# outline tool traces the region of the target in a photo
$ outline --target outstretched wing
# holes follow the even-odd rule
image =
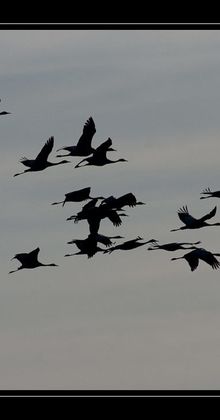
[[[130,207],[134,207],[136,204],[137,203],[136,198],[133,193],[129,193],[122,196],[117,199],[117,204],[118,208],[121,208],[125,206],[126,205]]]
[[[216,205],[212,211],[201,218],[200,217],[200,221],[202,221],[202,222],[207,220],[215,216],[217,210],[217,206]]]
[[[28,254],[31,258],[36,259],[37,259],[40,249],[38,246],[37,248],[32,251]]]
[[[106,156],[106,153],[112,144],[112,141],[109,137],[108,139],[99,146],[98,146],[93,154],[96,156],[101,157],[101,158]]]
[[[196,219],[189,214],[187,206],[183,206],[183,208],[180,208],[178,211],[178,215],[180,219],[185,225],[190,226],[192,222],[193,223],[198,219]]]
[[[112,244],[113,246],[113,243],[107,236],[99,234],[96,235],[97,242],[99,242],[106,246],[107,247],[111,246]]]
[[[206,262],[208,264],[214,269],[218,269],[220,267],[220,263],[219,262],[212,253],[203,249],[202,248],[199,252],[199,258]]]
[[[91,147],[91,145],[92,139],[96,131],[94,120],[93,120],[91,116],[86,122],[84,125],[83,130],[83,132],[77,144],[77,147],[83,147],[84,145],[87,147]]]
[[[121,219],[115,210],[110,210],[107,214],[107,216],[111,222],[112,222],[114,226],[118,226],[121,225],[122,221]]]
[[[211,194],[212,193],[209,187],[205,189],[199,194]]]
[[[189,253],[184,256],[184,257],[190,266],[191,270],[192,271],[193,271],[197,268],[199,263],[199,259],[195,252],[196,251],[193,251]]]
[[[23,264],[28,260],[29,260],[30,257],[35,258],[33,259],[37,258],[37,256],[40,250],[40,248],[37,248],[35,249],[29,253],[22,253],[16,254],[14,258],[18,259],[19,260],[21,264]]]
[[[20,253],[16,254],[13,258],[15,258],[22,264],[25,262],[28,254],[26,253]]]
[[[54,144],[54,138],[53,136],[49,138],[43,147],[40,152],[37,156],[35,160],[40,162],[45,161],[47,161],[47,159],[53,148]]]
[[[78,190],[67,193],[65,195],[66,198],[71,201],[71,200],[76,201],[82,201],[87,200],[91,190],[91,187],[88,187]]]

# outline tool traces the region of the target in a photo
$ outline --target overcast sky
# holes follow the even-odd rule
[[[101,223],[100,234],[121,235],[130,240],[139,235],[146,240],[154,238],[161,243],[176,241],[202,241],[202,247],[220,253],[219,227],[191,231],[169,232],[182,225],[177,215],[177,209],[186,204],[191,214],[198,218],[218,205],[218,199],[199,200],[203,188],[220,189],[219,174],[220,148],[220,32],[215,30],[21,30],[1,30],[0,43],[1,62],[0,71],[0,110],[10,111],[12,115],[0,116],[1,156],[1,202],[0,223],[1,227],[0,334],[0,389],[146,389],[219,389],[220,363],[220,273],[201,261],[197,270],[192,273],[185,259],[171,263],[171,257],[180,256],[185,252],[148,251],[146,246],[130,251],[116,251],[110,255],[99,253],[89,260],[85,255],[64,258],[64,254],[77,251],[76,245],[66,245],[73,238],[85,238],[89,232],[86,220],[76,224],[65,219],[80,210],[82,204],[67,203],[64,207],[50,205],[55,201],[61,201],[67,192],[90,186],[92,195],[117,196],[130,192],[147,205],[129,209],[121,227],[114,227],[107,219]],[[18,160],[23,156],[34,159],[48,138],[54,136],[55,146],[50,156],[52,162],[58,161],[55,151],[60,147],[77,143],[84,124],[91,115],[97,127],[92,144],[96,147],[110,136],[117,151],[108,155],[113,159],[126,158],[128,162],[100,167],[73,168],[81,158],[70,158],[71,163],[14,178],[13,174],[26,168]],[[55,263],[60,266],[25,270],[9,275],[9,271],[21,265],[17,260],[9,261],[16,253],[28,252],[40,246],[39,260],[45,263]],[[212,221],[220,222],[220,205]]]

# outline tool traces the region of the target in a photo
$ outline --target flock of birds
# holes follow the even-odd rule
[[[122,222],[122,218],[127,216],[124,209],[126,207],[133,207],[146,204],[137,200],[134,194],[130,192],[118,197],[111,196],[107,197],[100,196],[96,197],[91,196],[91,187],[87,187],[72,192],[66,193],[63,201],[55,202],[52,205],[62,204],[63,207],[67,202],[79,202],[88,201],[82,208],[80,212],[67,218],[68,221],[73,221],[77,223],[82,220],[87,220],[89,231],[88,236],[84,239],[74,239],[66,243],[75,245],[80,250],[75,253],[65,255],[65,257],[85,254],[89,259],[99,252],[105,253],[111,253],[116,250],[123,250],[128,251],[147,244],[151,244],[148,250],[156,250],[160,249],[172,252],[178,250],[192,250],[182,256],[170,259],[172,260],[185,259],[189,265],[192,272],[198,267],[199,259],[205,262],[215,269],[220,268],[220,263],[215,257],[220,255],[219,253],[213,253],[197,246],[201,242],[175,242],[159,244],[158,240],[152,239],[144,242],[142,237],[138,236],[134,239],[123,242],[117,245],[111,239],[124,239],[121,235],[109,236],[104,235],[99,232],[102,219],[106,218],[116,227],[120,226]],[[69,153],[64,154],[59,154],[55,157],[84,157],[74,168],[77,168],[89,165],[102,166],[119,162],[128,162],[123,158],[112,160],[107,157],[107,153],[116,150],[112,148],[112,140],[109,138],[95,149],[91,146],[93,137],[96,132],[94,120],[91,116],[84,125],[82,134],[76,145],[62,147],[56,151],[63,150]],[[52,162],[48,161],[48,157],[54,146],[54,137],[50,137],[44,145],[35,159],[29,159],[24,157],[19,161],[28,168],[21,172],[13,175],[16,176],[29,172],[41,171],[48,167],[68,163],[72,161],[64,159],[58,162]],[[178,209],[178,217],[184,225],[170,231],[175,231],[187,229],[197,229],[209,226],[220,226],[220,223],[207,223],[207,221],[215,216],[217,210],[217,206],[207,214],[200,218],[196,218],[189,214],[187,206]],[[16,259],[22,264],[17,269],[9,272],[10,273],[26,268],[29,269],[41,266],[58,266],[54,263],[48,264],[44,264],[38,261],[38,256],[40,249],[39,247],[28,253],[20,253],[15,255],[12,259]],[[212,191],[208,188],[200,193],[204,195],[200,199],[214,197],[220,198],[220,191]],[[102,244],[106,248],[101,248],[98,244]],[[8,113],[3,111],[0,115],[4,115]],[[100,205],[97,204],[100,199]]]

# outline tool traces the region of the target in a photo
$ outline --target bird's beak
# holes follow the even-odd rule
[[[16,258],[15,257],[11,258],[10,262],[11,261]]]

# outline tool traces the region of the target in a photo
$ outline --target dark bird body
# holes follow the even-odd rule
[[[4,115],[11,114],[11,112],[3,111],[2,112],[1,110],[0,115]],[[0,101],[1,103],[1,98]]]
[[[215,216],[217,210],[216,206],[212,211],[201,218],[199,219],[194,218],[194,217],[189,214],[187,206],[186,206],[181,209],[178,210],[178,215],[180,219],[180,220],[186,225],[177,229],[173,229],[170,231],[174,231],[188,229],[196,229],[208,226],[220,226],[220,223],[208,223],[205,221]]]
[[[175,251],[181,249],[193,249],[197,248],[193,246],[187,248],[182,245],[196,245],[200,243],[200,241],[199,241],[194,243],[182,242],[178,242],[180,243],[175,242],[163,244],[159,245],[160,244],[153,244],[153,248],[148,248],[148,250],[153,250],[160,249],[168,251]]]
[[[53,204],[51,205],[61,204],[62,202],[63,207],[66,202],[79,202],[84,201],[89,199],[93,199],[94,198],[90,196],[91,188],[89,187],[87,187],[82,189],[67,193],[66,195],[65,193],[65,197],[64,201],[51,203]],[[97,199],[103,199],[104,197],[100,196],[102,197],[97,197]]]
[[[214,269],[216,269],[220,268],[220,264],[218,260],[214,257],[216,256],[220,256],[220,254],[218,253],[212,253],[202,248],[198,248],[186,254],[181,257],[171,258],[172,261],[180,259],[185,259],[188,263],[192,271],[196,270],[198,266],[199,262],[200,259],[207,263],[208,264]]]
[[[4,115],[11,114],[11,113],[6,111],[2,111],[1,113],[0,111],[0,115]]]
[[[65,163],[67,163],[70,161],[64,160],[54,163],[50,162],[49,163],[47,159],[53,148],[54,144],[54,137],[50,137],[45,144],[36,158],[32,160],[25,158],[25,157],[21,159],[21,163],[28,167],[29,169],[23,171],[23,172],[15,174],[14,176],[17,176],[26,172],[35,171],[39,171],[43,170],[48,167],[57,165]]]
[[[9,273],[12,273],[25,268],[28,269],[30,269],[42,266],[57,266],[57,265],[53,263],[49,264],[44,264],[38,261],[38,254],[40,250],[40,248],[39,247],[28,253],[20,253],[15,255],[12,259],[18,259],[18,260],[22,265],[17,268],[17,270],[10,271]]]
[[[92,140],[94,135],[96,131],[95,124],[91,116],[86,122],[84,125],[82,134],[76,145],[63,147],[57,150],[57,151],[61,150],[65,150],[69,152],[69,154],[63,155],[57,155],[57,157],[70,156],[87,156],[91,155],[94,151],[95,150],[91,145]]]
[[[89,258],[93,257],[97,252],[104,252],[104,249],[101,249],[97,244],[98,241],[97,240],[94,235],[89,235],[88,238],[87,238],[83,240],[79,240],[77,239],[70,242],[73,243],[77,246],[80,251],[76,253],[72,254],[65,254],[65,257],[69,256],[80,255],[86,254],[88,257]]]
[[[77,214],[77,215],[69,217],[67,220],[72,220],[76,223],[81,220],[87,220],[89,225],[91,235],[92,234],[97,234],[99,229],[101,220],[105,218],[107,218],[111,221],[114,226],[120,226],[122,222],[120,216],[126,216],[126,214],[122,213],[123,214],[118,214],[116,210],[109,209],[107,206],[101,205],[97,207],[95,206],[91,206],[91,202],[89,207],[84,206],[82,211]]]
[[[108,236],[100,234],[96,233],[98,234],[91,235],[90,233],[89,238],[93,238],[98,242],[102,243],[103,244],[107,247],[108,247],[114,244],[111,240],[112,239],[119,239],[123,238],[123,237],[119,235],[115,236]],[[68,244],[75,244],[76,239],[75,241],[74,239],[68,242],[66,243]]]
[[[204,199],[216,197],[214,198],[220,198],[220,191],[211,191],[210,188],[208,188],[204,190],[200,193],[203,194],[207,196],[201,197],[200,198],[200,199]]]
[[[144,205],[146,204],[140,201],[137,201],[136,197],[132,193],[128,193],[116,198],[113,196],[111,196],[107,198],[102,201],[101,205],[106,205],[110,208],[115,209],[120,209],[124,207],[125,206],[134,207],[138,205]]]
[[[113,161],[107,158],[106,154],[110,149],[111,144],[112,146],[112,141],[109,137],[108,140],[107,140],[103,143],[93,152],[92,156],[86,158],[79,162],[75,167],[76,168],[85,166],[90,165],[99,166],[103,166],[107,164],[119,162],[124,162],[128,160],[124,159],[120,159]],[[80,164],[84,162],[88,162],[83,165]]]
[[[144,239],[142,238],[138,236],[138,237],[132,240],[127,241],[121,244],[120,244],[108,249],[109,250],[105,250],[105,253],[108,252],[110,253],[114,251],[115,250],[130,250],[152,242],[153,243],[158,242],[154,239],[152,239],[141,243],[137,241]]]

